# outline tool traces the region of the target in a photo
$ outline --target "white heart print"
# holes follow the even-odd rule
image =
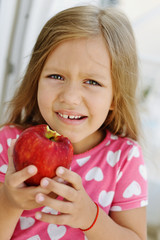
[[[141,207],[143,207],[147,205],[148,203],[148,201],[146,200],[142,200],[140,204]]]
[[[49,224],[48,227],[47,231],[49,236],[51,240],[58,240],[60,239],[65,235],[66,231],[66,227],[64,226],[58,226],[54,224]]]
[[[103,179],[103,173],[101,169],[102,168],[97,167],[93,167],[95,168],[90,169],[86,175],[85,177],[86,181],[90,181],[93,180],[98,181],[102,181]]]
[[[20,217],[20,226],[21,230],[24,230],[30,228],[33,224],[34,226],[35,221],[32,217]]]
[[[112,167],[114,167],[119,160],[120,160],[121,150],[119,150],[115,152],[111,151],[109,151],[107,155],[107,163]]]
[[[54,214],[52,215],[57,215],[58,213],[59,212],[55,210],[47,206],[43,208],[42,211],[42,212],[47,213]]]
[[[3,147],[1,143],[0,145],[0,153],[2,153],[3,149]]]
[[[139,195],[141,194],[141,188],[138,182],[134,181],[125,189],[125,191],[123,193],[123,197],[125,198],[129,198],[133,196],[134,195],[138,196]]]
[[[7,141],[7,145],[10,147],[12,139],[10,138],[8,138]]]
[[[122,176],[123,174],[121,170],[120,172],[120,167],[117,172],[117,177],[116,182],[118,182]]]
[[[145,165],[140,165],[139,167],[139,171],[144,180],[147,180],[147,170]]]
[[[122,211],[122,208],[119,206],[112,206],[110,210],[113,211]]]
[[[102,190],[99,195],[98,202],[99,202],[101,206],[106,207],[111,204],[112,201],[114,196],[114,191],[111,191],[107,192],[104,190]]]
[[[133,143],[128,140],[127,143],[129,145],[133,145]]]
[[[133,157],[138,158],[140,155],[139,150],[137,146],[133,146],[128,155],[128,161],[130,161]]]
[[[89,156],[79,159],[76,160],[78,164],[80,167],[84,165],[86,163],[87,163],[91,156]]]
[[[41,240],[39,236],[40,235],[36,235],[34,236],[33,236],[27,239],[28,240]]]
[[[5,173],[7,172],[8,165],[5,164],[0,167],[0,172]]]
[[[118,138],[119,137],[113,134],[111,134],[111,139],[113,140],[117,140]]]
[[[111,142],[110,139],[106,144],[106,146],[109,146]]]

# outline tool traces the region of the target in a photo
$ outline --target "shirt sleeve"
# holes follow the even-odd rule
[[[148,190],[147,179],[147,173],[146,166],[144,162],[142,151],[140,147],[137,143],[128,141],[128,145],[130,145],[126,151],[124,151],[125,153],[124,155],[122,151],[122,159],[118,169],[116,189],[114,197],[110,211],[119,211],[142,207],[147,205]]]
[[[8,166],[8,148],[10,147],[11,141],[12,139],[16,139],[19,136],[20,132],[18,129],[12,126],[6,126],[0,129],[0,182],[4,182],[5,176]]]

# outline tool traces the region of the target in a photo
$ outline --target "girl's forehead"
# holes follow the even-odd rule
[[[107,48],[106,43],[103,37],[101,36],[93,36],[95,37],[82,38],[67,40],[62,43],[59,44],[49,55],[45,64],[50,65],[56,64],[58,65],[63,63],[64,64],[68,64],[70,60],[77,62],[84,63],[85,63],[85,65],[87,60],[87,65],[92,64],[99,64],[102,66],[106,66],[104,67],[110,66],[110,57],[109,52]]]

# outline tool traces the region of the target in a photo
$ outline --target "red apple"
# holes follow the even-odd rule
[[[28,185],[35,185],[33,186],[39,185],[40,181],[43,177],[47,177],[52,178],[56,175],[55,172],[58,166],[63,166],[69,168],[72,160],[73,154],[73,148],[71,143],[69,139],[59,134],[55,131],[52,131],[47,125],[43,124],[41,125],[33,126],[23,131],[20,135],[15,144],[13,154],[13,159],[16,171],[18,171],[29,165],[35,165],[38,170],[37,174],[26,180],[25,183]]]

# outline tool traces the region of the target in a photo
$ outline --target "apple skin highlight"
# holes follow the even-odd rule
[[[69,139],[59,134],[55,131],[52,131],[47,125],[43,124],[41,125],[37,125],[29,128],[23,131],[20,135],[15,144],[13,152],[13,160],[15,167],[16,171],[22,170],[24,168],[30,165],[35,165],[39,171],[35,175],[25,181],[26,184],[30,186],[36,186],[40,184],[40,180],[44,177],[52,178],[56,176],[56,171],[57,167],[62,166],[66,168],[69,168],[72,161],[73,155],[73,147]]]

